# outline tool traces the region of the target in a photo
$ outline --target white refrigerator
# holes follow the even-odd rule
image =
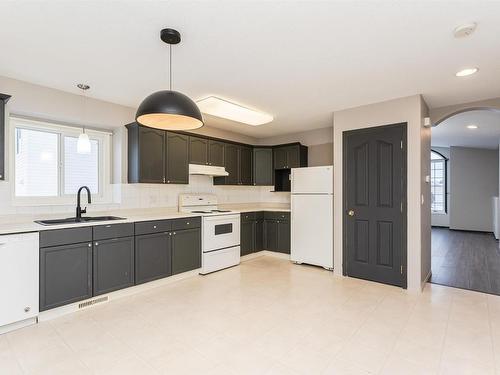
[[[323,166],[319,167],[295,168],[291,169],[291,260],[296,263],[302,263],[319,266],[332,270],[333,266],[333,166]]]

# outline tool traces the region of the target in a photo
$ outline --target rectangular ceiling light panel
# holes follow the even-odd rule
[[[214,96],[210,96],[196,102],[201,112],[214,116],[254,126],[265,124],[270,122],[273,120],[273,116],[265,113],[250,109]]]

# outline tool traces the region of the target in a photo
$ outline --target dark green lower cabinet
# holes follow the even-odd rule
[[[240,228],[240,250],[241,256],[247,255],[252,253],[255,251],[256,233],[256,221],[244,221],[242,220]]]
[[[172,274],[177,274],[193,270],[201,267],[201,231],[199,228],[182,230],[173,232],[171,238],[172,260]]]
[[[264,221],[261,219],[257,220],[256,223],[255,245],[254,251],[260,251],[264,250]]]
[[[135,280],[136,284],[139,284],[165,277],[172,275],[171,260],[171,232],[161,232],[163,233],[158,233],[135,236]]]
[[[265,220],[264,223],[264,236],[265,248],[266,250],[270,250],[272,251],[277,250],[278,244],[278,224],[276,220]]]
[[[277,221],[277,246],[276,250],[283,253],[290,254],[291,244],[291,237],[290,222],[286,221]]]
[[[92,242],[82,243],[58,246],[42,248],[40,250],[40,278],[39,293],[40,311],[44,311],[49,309],[83,300],[92,297]]]
[[[114,291],[134,285],[134,237],[118,238],[95,241],[93,249],[93,289],[94,295],[98,295]]]

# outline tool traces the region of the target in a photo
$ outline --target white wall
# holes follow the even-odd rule
[[[449,147],[436,147],[432,146],[431,149],[438,152],[448,159],[447,164],[447,185],[446,190],[447,210],[446,214],[431,213],[432,226],[445,227],[449,227],[450,208],[451,190],[451,181],[450,174],[451,166],[452,162],[450,158],[450,151]]]
[[[414,291],[420,291],[422,287],[422,282],[426,277],[430,268],[430,221],[430,209],[426,212],[430,195],[430,189],[425,187],[425,175],[427,171],[424,166],[429,164],[430,154],[424,155],[425,150],[430,147],[430,130],[423,128],[423,115],[426,111],[425,104],[420,95],[412,96],[335,112],[333,124],[334,153],[334,272],[338,275],[342,275],[343,224],[343,193],[342,178],[343,154],[342,135],[344,131],[404,122],[408,122],[407,136],[408,140],[407,161],[408,180],[407,205],[408,216],[407,231],[408,267],[407,273],[408,283],[408,289]],[[428,233],[422,235],[422,227],[429,228]],[[420,203],[423,198],[424,204]]]
[[[460,230],[482,231],[493,232],[493,219],[492,196],[498,196],[499,170],[499,157],[498,150],[492,150],[452,146],[450,149],[450,158],[452,162],[450,170],[452,193],[450,201],[450,228]]]

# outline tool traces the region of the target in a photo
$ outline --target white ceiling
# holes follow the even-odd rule
[[[172,26],[182,32],[183,42],[174,48],[174,88],[187,94],[194,99],[215,95],[273,114],[275,119],[272,123],[256,127],[209,118],[207,124],[257,137],[261,137],[330,126],[332,111],[398,97],[422,93],[431,107],[500,96],[500,50],[498,46],[500,2],[487,1],[216,1],[4,1],[0,2],[0,52],[0,75],[76,93],[75,83],[84,82],[91,85],[89,96],[134,107],[148,94],[166,87],[168,47],[159,40],[159,29]],[[458,24],[477,21],[479,26],[470,38],[458,40],[452,36],[452,31]],[[459,79],[454,76],[455,71],[468,66],[479,66],[478,75]]]
[[[498,149],[500,138],[500,111],[488,110],[474,110],[457,114],[445,120],[436,126],[432,128],[431,141],[432,146],[444,147],[457,146],[492,149]],[[478,129],[468,129],[466,125],[477,125]]]

